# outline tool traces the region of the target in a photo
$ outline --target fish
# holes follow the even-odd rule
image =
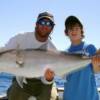
[[[55,75],[61,76],[65,74],[71,73],[75,71],[79,70],[85,67],[86,67],[87,64],[91,63],[91,59],[90,58],[84,59],[82,58],[82,54],[70,54],[64,51],[57,50],[57,51],[42,50],[38,49],[25,49],[23,50],[19,49],[21,50],[11,49],[13,50],[8,50],[0,51],[0,72],[4,72],[12,74],[16,76],[23,76],[29,78],[43,76],[45,72],[45,70],[49,68],[55,72]]]

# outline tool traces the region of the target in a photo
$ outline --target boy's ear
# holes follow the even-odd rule
[[[66,36],[68,36],[68,33],[66,29],[64,31]]]

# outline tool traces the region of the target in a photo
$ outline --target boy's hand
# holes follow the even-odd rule
[[[92,59],[92,63],[94,71],[95,72],[100,72],[100,50],[98,50],[96,56],[95,55]]]

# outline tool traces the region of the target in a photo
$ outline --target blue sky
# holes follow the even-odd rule
[[[34,30],[36,19],[39,13],[42,12],[47,11],[53,14],[54,16],[56,25],[53,32],[51,36],[52,38],[53,43],[55,44],[58,49],[63,50],[69,46],[70,45],[70,41],[69,40],[64,34],[64,22],[67,16],[68,17],[70,15],[74,15],[78,17],[80,19],[84,26],[85,38],[84,40],[88,42],[86,43],[91,43],[95,45],[98,49],[100,46],[100,24],[100,0],[0,0],[0,39],[0,46],[2,46],[13,36],[21,32],[23,32],[34,31]]]

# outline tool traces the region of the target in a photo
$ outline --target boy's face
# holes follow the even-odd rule
[[[82,38],[82,30],[80,26],[78,25],[77,25],[73,26],[73,27],[68,29],[68,35],[71,41],[75,41],[83,39]]]

